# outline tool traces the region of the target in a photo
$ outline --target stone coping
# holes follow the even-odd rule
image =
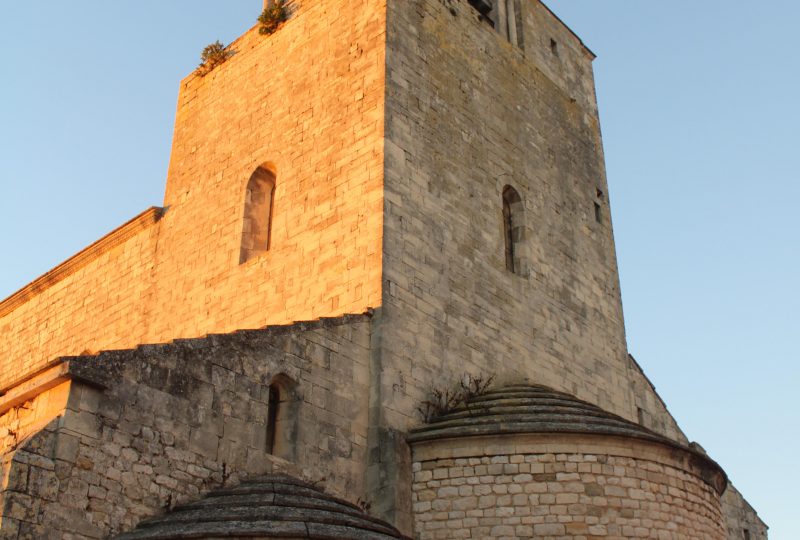
[[[163,216],[167,209],[153,206],[138,215],[93,243],[68,259],[0,302],[0,317],[9,313],[35,296],[46,290],[88,264],[110,249],[126,241],[140,232],[158,222]]]
[[[9,410],[26,402],[66,381],[76,380],[96,387],[103,388],[104,384],[88,374],[82,373],[80,366],[71,361],[81,357],[62,357],[38,371],[31,374],[0,392],[0,416]]]
[[[91,354],[76,356],[65,356],[56,358],[42,368],[15,380],[0,389],[0,413],[39,394],[68,379],[78,379],[89,384],[100,387],[110,386],[114,376],[107,362],[140,349],[146,350],[169,349],[195,350],[230,345],[249,339],[266,339],[292,332],[301,332],[321,328],[326,328],[371,320],[374,312],[370,309],[363,313],[342,315],[337,317],[322,317],[318,319],[266,326],[258,329],[242,329],[227,333],[211,334],[194,338],[178,338],[166,343],[143,344],[127,349],[113,349]]]

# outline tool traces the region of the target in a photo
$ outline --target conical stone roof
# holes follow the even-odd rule
[[[608,412],[590,403],[581,400],[569,394],[538,385],[511,385],[490,390],[481,395],[470,398],[463,404],[450,411],[411,431],[408,437],[409,443],[479,436],[495,436],[507,434],[565,434],[608,435],[650,441],[681,450],[706,471],[704,478],[721,493],[727,484],[727,478],[720,466],[706,455],[694,448],[669,439],[640,425]]]
[[[326,494],[319,488],[286,475],[268,475],[244,482],[238,486],[212,491],[199,501],[179,506],[165,515],[142,522],[134,531],[117,536],[117,540],[157,540],[243,538],[326,539],[383,540],[405,538],[392,526],[368,515],[354,505]]]
[[[636,424],[568,394],[538,385],[517,385],[493,389],[479,396],[470,398],[466,403],[434,419],[429,423],[412,430],[408,440],[412,442],[441,438],[512,433],[592,433],[633,437],[661,442],[672,442],[664,437]]]

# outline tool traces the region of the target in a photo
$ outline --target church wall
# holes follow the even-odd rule
[[[768,540],[768,527],[759,517],[755,510],[743,497],[733,484],[729,484],[727,489],[722,498],[722,507],[729,540]]]
[[[359,313],[380,304],[382,211],[385,2],[368,0],[303,0],[276,34],[262,37],[254,27],[230,46],[236,54],[203,77],[193,73],[181,82],[164,205],[167,209],[158,224],[111,248],[100,251],[93,260],[57,282],[36,282],[22,302],[9,298],[0,304],[0,389],[60,356],[167,341],[177,337],[191,337],[347,313]],[[244,220],[246,183],[257,167],[267,162],[277,173],[270,251],[239,265],[239,252]]]
[[[366,451],[370,317],[363,315],[209,337],[70,359],[68,373],[75,380],[50,391],[49,403],[60,403],[41,427],[3,450],[4,482],[0,491],[0,538],[30,539],[65,538],[106,538],[110,534],[132,529],[141,519],[157,515],[176,504],[196,500],[206,491],[257,474],[282,471],[324,486],[328,492],[355,502],[363,495],[363,467]],[[288,460],[266,452],[268,386],[277,377],[294,380],[295,427],[277,434],[295,449]],[[40,396],[21,408],[44,411]],[[55,400],[56,394],[68,399]]]
[[[655,387],[634,358],[628,354],[628,359],[630,383],[632,389],[637,410],[637,419],[639,424],[646,428],[666,436],[671,439],[687,445],[689,441],[657,392]]]
[[[479,17],[469,3],[415,0],[390,2],[388,16],[383,325],[384,329],[382,402],[386,408],[386,424],[402,430],[421,421],[415,410],[433,385],[447,388],[465,372],[497,375],[496,382],[529,380],[565,391],[634,421],[636,413],[628,383],[625,338],[602,152],[594,95],[590,52],[538,2],[524,2],[524,50],[508,42]],[[505,184],[517,189],[524,203],[524,256],[528,267],[516,274],[505,269],[502,194]],[[560,43],[559,57],[542,66],[543,52],[532,52],[552,37]],[[549,78],[557,62],[566,71],[561,77]],[[600,204],[598,222],[593,204]]]
[[[719,495],[703,478],[703,473],[679,452],[636,440],[574,435],[545,436],[532,434],[513,437],[493,437],[489,439],[463,439],[415,445],[413,499],[416,529],[421,540],[460,538],[498,539],[502,538],[573,539],[609,537],[620,538],[725,539]]]
[[[161,309],[149,327],[148,342],[179,336],[192,336],[363,311],[380,304],[381,237],[385,11],[382,1],[360,0],[306,0],[295,3],[290,19],[275,33],[265,37],[252,28],[230,46],[235,55],[204,77],[193,75],[182,81],[164,204],[170,209],[163,224],[155,276],[157,302]],[[245,187],[256,168],[265,164],[275,172],[275,186],[270,247],[266,253],[240,264],[240,242],[244,225]]]
[[[144,341],[151,304],[151,276],[159,228],[155,210],[144,213],[0,303],[0,386],[0,392],[10,384],[44,367],[58,356],[97,351],[101,349],[131,346]]]

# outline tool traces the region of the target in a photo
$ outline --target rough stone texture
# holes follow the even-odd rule
[[[208,489],[274,470],[287,471],[317,482],[325,480],[330,491],[355,502],[364,494],[362,471],[366,459],[369,316],[350,316],[338,319],[223,335],[70,359],[70,371],[77,378],[67,385],[68,397],[42,430],[0,449],[3,467],[3,489],[0,501],[0,538],[103,538],[109,534],[131,529],[137,522],[176,504],[195,500]],[[294,458],[291,463],[265,453],[268,384],[279,373],[298,382],[298,408]],[[62,395],[65,389],[60,387],[50,392],[53,396]]]
[[[733,485],[729,484],[728,488],[722,498],[722,507],[728,534],[727,538],[730,540],[766,540],[768,537],[768,528],[764,522],[759,518],[756,512]]]
[[[726,536],[719,496],[715,488],[705,482],[697,469],[680,455],[654,443],[611,437],[567,435],[552,436],[533,435],[516,437],[465,439],[444,443],[429,442],[414,446],[414,470],[413,501],[419,539],[479,538],[488,540],[517,539],[653,538],[666,540],[695,539],[724,540]]]
[[[535,22],[548,14],[539,2],[523,2],[526,50],[514,46],[492,29],[466,1],[415,0],[388,3],[383,310],[384,326],[382,401],[388,425],[404,430],[417,421],[415,410],[433,383],[448,384],[466,371],[497,374],[499,381],[528,379],[575,395],[631,420],[637,416],[629,385],[626,348],[601,144],[593,90],[591,55],[560,22],[547,25],[547,31],[563,45],[557,63],[563,76],[553,81],[540,65],[537,41],[527,39],[543,31]],[[529,276],[510,273],[505,266],[502,212],[503,186],[512,185],[524,200]],[[595,222],[594,202],[602,203],[603,222]]]
[[[314,485],[299,481],[289,476],[273,474],[249,480],[237,486],[214,491],[199,501],[178,507],[166,515],[145,521],[134,531],[119,536],[117,540],[169,540],[187,538],[245,537],[250,538],[284,538],[291,537],[321,539],[340,538],[354,538],[368,540],[386,540],[403,537],[392,526],[369,516],[359,507],[326,494]]]
[[[656,391],[655,387],[632,356],[628,355],[629,374],[631,387],[633,391],[637,412],[637,420],[642,426],[683,444],[688,444],[689,441],[667,409],[666,405]]]
[[[160,221],[105,251],[56,282],[46,279],[36,285],[34,295],[8,313],[2,313],[13,296],[0,304],[0,389],[56,357],[167,340],[357,312],[380,304],[385,7],[384,0],[303,0],[280,31],[266,38],[254,27],[231,45],[236,54],[203,78],[193,73],[181,83],[164,206],[168,209]],[[257,167],[267,161],[273,165],[277,175],[271,251],[239,266],[246,183]]]
[[[384,431],[405,431],[420,421],[416,409],[434,386],[447,387],[466,372],[497,375],[498,382],[531,381],[570,393],[633,421],[637,413],[631,388],[602,150],[591,68],[592,53],[539,2],[521,2],[524,50],[506,41],[466,2],[438,0],[389,1],[387,8],[385,183],[382,323],[381,376],[374,390]],[[523,199],[526,273],[512,274],[505,267],[502,191],[510,184]],[[389,487],[406,481],[389,459],[376,475]],[[558,58],[548,57],[550,36],[561,44]],[[600,204],[602,220],[595,220],[594,203]],[[395,500],[399,513],[404,502]],[[369,447],[380,446],[376,437]]]

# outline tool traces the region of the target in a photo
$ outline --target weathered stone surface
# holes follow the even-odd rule
[[[696,467],[703,479],[721,495],[727,487],[727,476],[718,464],[691,446],[679,443],[567,394],[542,386],[519,385],[499,387],[469,398],[462,404],[410,432],[408,439],[412,445],[419,442],[444,440],[456,438],[498,436],[509,434],[555,433],[615,436],[654,442],[683,452],[686,460]],[[500,467],[496,464],[489,467],[488,474],[513,474],[518,472],[518,467],[512,464]],[[580,478],[576,472],[562,473],[551,475],[549,480],[567,483]],[[443,478],[460,476],[464,472],[459,468],[446,471],[442,470],[434,471],[434,480],[441,473]],[[525,475],[515,475],[512,479],[524,481]],[[578,502],[559,499],[559,503]],[[498,444],[502,444],[502,437],[498,437]]]
[[[240,478],[277,469],[328,481],[332,491],[356,500],[365,493],[359,466],[365,455],[368,392],[366,388],[367,350],[359,345],[370,330],[370,317],[362,314],[301,325],[211,337],[209,346],[192,349],[192,362],[173,362],[188,350],[182,342],[70,359],[70,370],[93,380],[104,380],[108,387],[101,391],[72,381],[76,397],[63,398],[50,427],[21,441],[18,447],[4,448],[4,498],[1,515],[35,528],[94,537],[129,529],[142,518],[159,513],[163,507],[193,500],[212,487],[238,482]],[[266,452],[266,386],[278,375],[302,381],[298,388],[329,386],[336,389],[336,402],[312,399],[313,392],[297,393],[292,426],[283,426],[292,433],[293,464]],[[193,378],[198,371],[208,373],[221,369],[227,374],[202,382]],[[291,345],[301,351],[318,351],[310,356],[286,356],[284,350]],[[336,365],[317,362],[322,348],[336,360]],[[86,396],[92,396],[89,406],[82,408]],[[206,370],[196,369],[201,364],[212,366]],[[72,519],[79,511],[82,519]]]
[[[732,540],[741,538],[755,540],[766,540],[768,536],[766,524],[759,518],[756,512],[733,485],[729,484],[728,488],[722,498],[722,507],[728,534],[728,538]]]
[[[528,436],[500,435],[490,439],[482,437],[420,442],[415,445],[414,466],[420,471],[415,474],[412,492],[419,540],[442,538],[546,538],[575,539],[596,537],[694,539],[724,540],[742,537],[726,534],[719,494],[703,477],[700,471],[667,446],[646,439],[630,440],[618,436],[551,434],[533,434]],[[480,483],[490,486],[495,494],[481,496],[475,509],[472,495],[461,490],[459,469],[470,464],[476,471],[485,466],[488,474],[476,477]],[[493,474],[487,470],[500,459],[517,463],[518,475],[503,474],[502,467]],[[452,520],[451,513],[467,507],[470,520]],[[424,504],[433,489],[436,493],[433,505]],[[436,458],[436,454],[448,454],[449,458]],[[520,495],[506,495],[513,491],[522,491]],[[433,477],[421,473],[427,470],[433,472]]]
[[[285,475],[267,475],[244,483],[238,486],[214,491],[198,502],[178,507],[164,516],[143,522],[133,531],[119,536],[117,540],[133,540],[226,537],[284,538],[289,537],[324,539],[339,538],[374,540],[384,540],[392,538],[404,538],[395,528],[381,521],[370,517],[355,505],[332,497],[312,485]]]

